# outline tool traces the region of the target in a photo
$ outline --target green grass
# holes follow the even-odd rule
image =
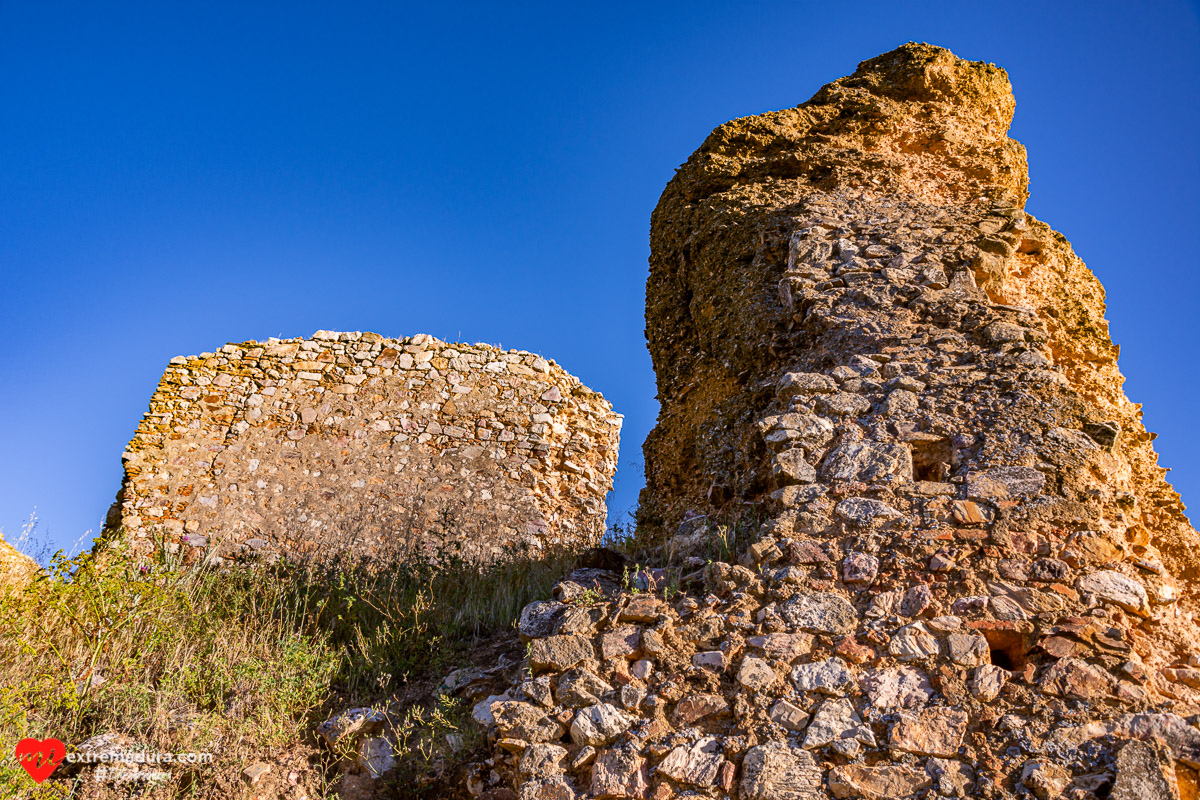
[[[547,596],[574,559],[569,552],[535,558],[513,550],[486,570],[444,553],[433,563],[409,564],[383,570],[345,560],[319,567],[283,563],[219,570],[201,565],[183,566],[168,559],[146,565],[112,544],[70,560],[58,554],[45,574],[27,587],[0,591],[0,749],[10,755],[18,739],[53,737],[73,746],[98,733],[121,732],[150,750],[214,752],[214,764],[172,770],[171,785],[160,787],[155,796],[236,797],[239,769],[259,759],[269,761],[287,748],[316,748],[311,729],[327,714],[350,705],[385,705],[409,681],[439,677],[462,662],[475,638],[509,629],[525,603]],[[402,773],[447,757],[445,741],[469,748],[469,733],[462,724],[466,710],[445,704],[411,709],[394,733],[414,764],[402,764]],[[75,787],[58,775],[38,788],[11,758],[0,762],[0,797],[56,797]],[[315,774],[310,796],[326,794],[334,755]]]

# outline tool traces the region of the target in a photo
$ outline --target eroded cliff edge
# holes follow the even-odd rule
[[[866,62],[797,108],[729,122],[714,131],[668,185],[652,218],[647,333],[663,408],[647,446],[639,536],[668,540],[669,569],[637,573],[628,584],[600,570],[580,570],[520,619],[529,655],[504,692],[479,699],[474,711],[493,736],[493,758],[473,773],[472,793],[491,798],[666,798],[694,796],[764,800],[835,797],[1196,797],[1200,752],[1200,654],[1197,650],[1197,535],[1163,475],[1136,406],[1125,397],[1105,319],[1102,288],[1060,235],[1024,212],[1028,175],[1022,147],[1006,137],[1015,104],[1004,70],[914,43]]]

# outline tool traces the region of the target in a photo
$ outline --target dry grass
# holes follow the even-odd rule
[[[512,551],[485,570],[445,552],[432,562],[371,570],[346,561],[317,566],[278,563],[219,570],[201,564],[185,567],[168,559],[145,565],[111,544],[98,555],[56,556],[46,574],[30,586],[0,594],[0,748],[10,754],[19,738],[59,738],[70,748],[97,734],[120,732],[148,750],[214,753],[214,764],[173,768],[169,782],[154,789],[153,797],[225,797],[240,794],[238,773],[248,764],[290,749],[316,751],[311,728],[330,710],[348,705],[385,704],[410,680],[438,677],[456,666],[473,639],[510,628],[523,605],[545,595],[570,566],[572,553],[535,557]],[[14,761],[0,762],[0,797],[59,797],[80,789],[62,769],[38,788]],[[326,756],[306,779],[310,798],[325,795],[334,756]],[[445,728],[447,719],[435,712],[424,717]]]

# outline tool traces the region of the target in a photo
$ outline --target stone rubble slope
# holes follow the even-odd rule
[[[1196,621],[1197,537],[1159,466],[1137,406],[1125,399],[1105,321],[1102,288],[1061,236],[1023,211],[1028,182],[1023,149],[1005,135],[1015,107],[1005,72],[931,46],[911,44],[869,61],[798,107],[720,126],[672,179],[653,215],[646,325],[663,411],[648,443],[640,533],[659,528],[671,535],[671,568],[622,575],[582,568],[522,613],[518,629],[528,651],[520,667],[456,687],[490,735],[491,757],[473,767],[464,790],[488,800],[559,800],[700,797],[752,800],[932,797],[1196,798],[1200,763],[1200,654]],[[748,549],[728,562],[714,558],[722,523],[754,531]]]
[[[216,352],[172,359],[123,458],[126,477],[108,523],[145,547],[164,538],[168,547],[198,554],[216,545],[218,558],[290,556],[300,560],[345,553],[377,559],[439,553],[452,546],[486,559],[512,545],[532,547],[594,544],[605,530],[605,500],[615,474],[621,418],[606,400],[552,362],[528,352],[443,342],[425,334],[394,340],[373,333],[319,331],[314,337],[228,344]]]

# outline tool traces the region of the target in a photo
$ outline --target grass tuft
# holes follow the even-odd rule
[[[20,738],[59,738],[71,749],[96,734],[119,733],[152,751],[213,753],[213,764],[172,767],[169,783],[154,789],[153,796],[225,797],[241,793],[239,771],[256,760],[274,760],[284,749],[320,753],[311,730],[329,712],[350,705],[387,705],[407,683],[439,677],[459,665],[474,640],[511,628],[523,605],[545,596],[572,565],[573,553],[534,554],[512,549],[486,568],[446,552],[431,560],[380,569],[345,559],[319,566],[282,562],[215,569],[202,560],[188,567],[167,556],[147,564],[124,549],[116,535],[95,552],[69,558],[59,552],[41,577],[27,586],[0,589],[0,752],[10,754]],[[453,730],[450,709],[435,707],[411,711],[402,726],[401,759],[429,760],[428,741],[444,741]],[[64,768],[37,787],[13,759],[0,760],[0,797],[56,797],[81,788]],[[327,754],[308,779],[309,797],[325,796],[334,756]]]

